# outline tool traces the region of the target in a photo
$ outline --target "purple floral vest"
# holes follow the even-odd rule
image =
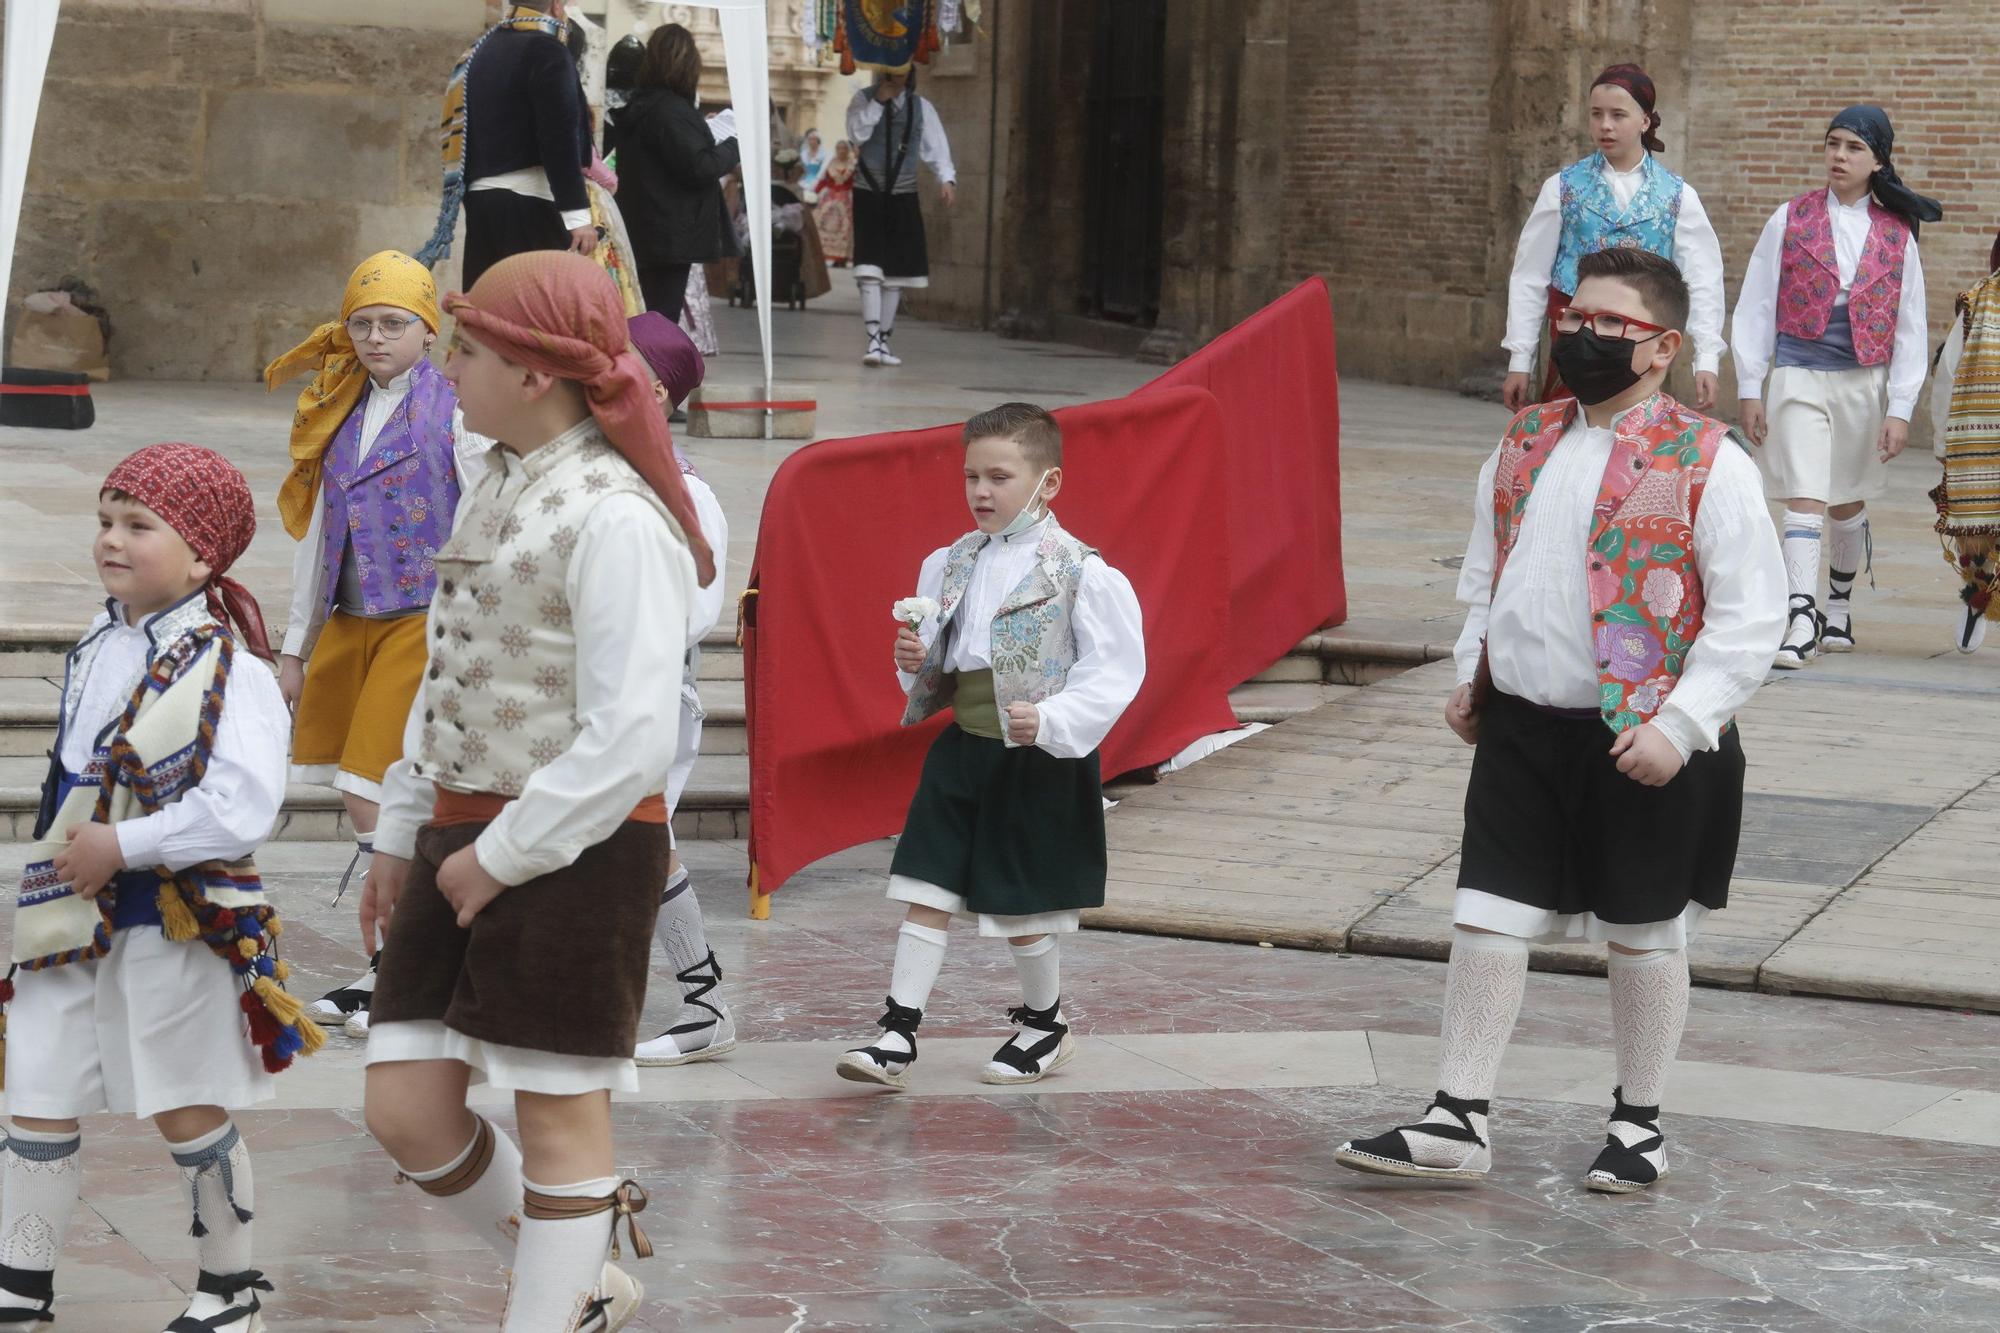
[[[375,392],[372,382],[329,446],[322,474],[322,502],[325,506],[321,619],[331,612],[337,597],[343,558],[350,545],[356,559],[366,615],[379,616],[428,607],[436,585],[435,554],[449,536],[460,492],[454,454],[452,424],[456,401],[452,386],[427,359],[414,367],[410,389],[364,458],[358,458],[366,395]]]
[[[1778,307],[1778,331],[1791,336],[1815,341],[1824,334],[1839,291],[1838,263],[1825,189],[1804,193],[1790,202],[1782,247]],[[1871,224],[1849,293],[1848,305],[1855,359],[1863,366],[1881,365],[1891,359],[1898,319],[1908,224],[1872,200],[1868,203]]]

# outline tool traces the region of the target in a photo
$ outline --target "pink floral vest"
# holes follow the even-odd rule
[[[1693,526],[1712,461],[1726,437],[1726,428],[1661,394],[1622,415],[1594,508],[1587,577],[1600,684],[1600,713],[1614,734],[1642,724],[1656,714],[1681,675],[1686,654],[1702,627],[1703,590],[1693,551]],[[1494,532],[1497,550],[1493,587],[1497,589],[1539,472],[1579,409],[1573,398],[1530,407],[1515,418],[1504,436],[1494,482]]]
[[[1824,188],[1799,195],[1790,203],[1783,241],[1778,298],[1778,332],[1796,337],[1816,340],[1825,332],[1840,286],[1832,224]],[[1871,227],[1847,299],[1856,359],[1865,367],[1886,363],[1892,354],[1901,294],[1903,265],[1909,233],[1908,225],[1898,216],[1870,200]]]

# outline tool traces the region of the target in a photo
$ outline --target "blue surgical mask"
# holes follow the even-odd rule
[[[1054,468],[1050,468],[1042,473],[1033,487],[1030,500],[997,536],[1003,539],[1017,535],[1030,529],[1047,516],[1047,508],[1039,504],[1042,486]]]

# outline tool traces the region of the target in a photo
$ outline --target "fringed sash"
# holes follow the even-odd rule
[[[53,864],[73,829],[89,822],[110,824],[155,813],[199,785],[211,757],[236,644],[222,627],[208,622],[159,651],[112,732],[98,785],[78,784],[65,795],[45,836],[31,847],[14,918],[12,961],[30,972],[109,954],[117,884],[92,899],[81,898],[59,878]],[[289,969],[275,954],[282,923],[266,898],[253,861],[211,861],[179,871],[154,866],[163,933],[173,941],[199,940],[229,964],[243,987],[242,1008],[265,1067],[275,1073],[324,1044],[324,1035],[282,985]]]
[[[1959,298],[1958,311],[1964,328],[1964,350],[1954,377],[1945,432],[1944,478],[1931,494],[1939,514],[1935,527],[1943,542],[1945,559],[1964,579],[1962,595],[1970,607],[1994,615],[1993,595],[2000,582],[2000,560],[1996,560],[1996,538],[2000,538],[2000,273],[1987,278]]]

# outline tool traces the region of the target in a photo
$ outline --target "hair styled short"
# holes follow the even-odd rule
[[[1654,317],[1653,321],[1675,330],[1685,330],[1690,310],[1689,288],[1681,271],[1671,260],[1635,246],[1614,246],[1582,256],[1578,263],[1578,286],[1584,278],[1601,277],[1618,279],[1632,289],[1640,298]]]
[[[691,100],[695,98],[702,67],[702,58],[693,34],[684,26],[669,23],[655,30],[647,41],[645,57],[638,71],[637,87],[641,89],[665,88]]]
[[[1038,470],[1056,468],[1062,465],[1062,440],[1060,426],[1049,412],[1040,406],[1023,402],[1008,402],[982,412],[965,422],[962,441],[968,446],[978,440],[990,438],[1008,438],[1018,443],[1028,464]]]

